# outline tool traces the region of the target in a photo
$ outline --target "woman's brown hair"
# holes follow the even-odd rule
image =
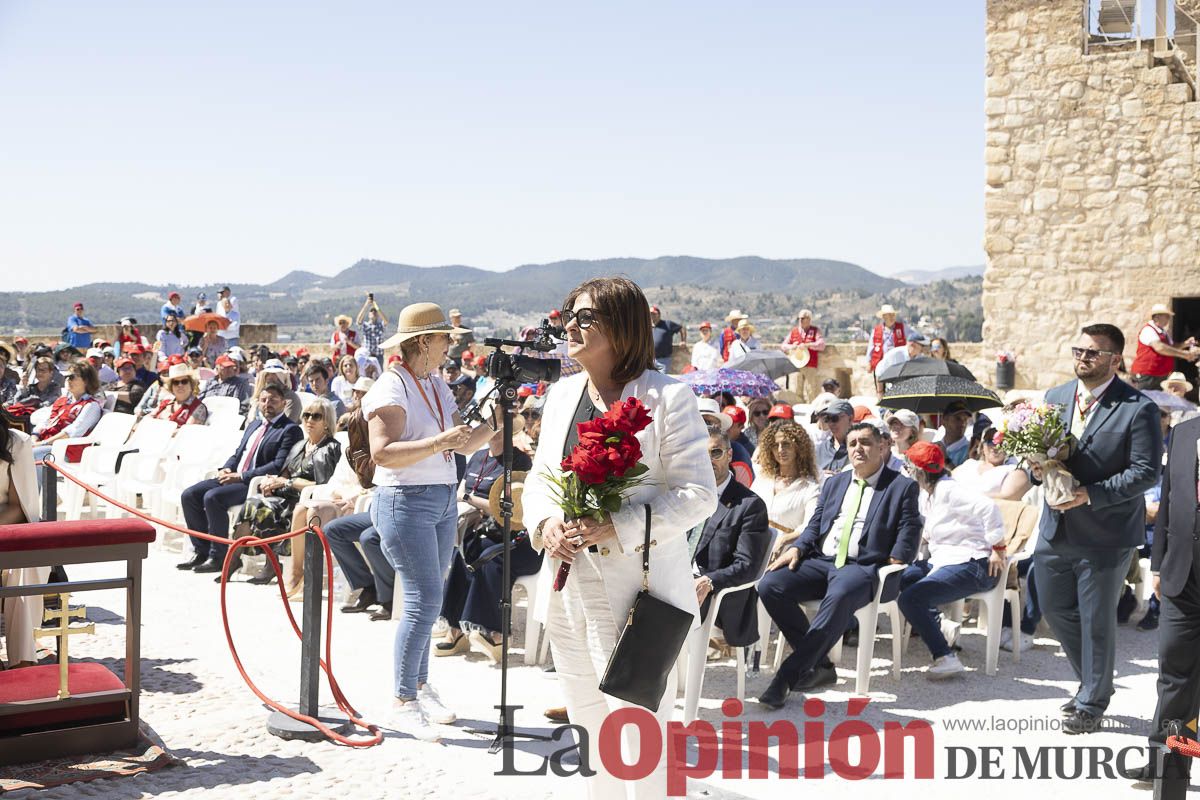
[[[789,442],[795,447],[799,476],[816,481],[818,474],[814,445],[806,430],[799,424],[789,421],[774,421],[759,434],[759,442],[755,452],[755,457],[761,468],[761,474],[772,479],[779,476],[779,464],[775,451],[777,441]]]
[[[84,382],[85,392],[90,395],[96,394],[100,389],[100,383],[98,374],[96,370],[91,364],[84,361],[79,361],[72,365],[68,373],[79,378]]]
[[[621,277],[603,277],[587,280],[568,294],[562,305],[563,310],[571,310],[578,296],[585,293],[589,295],[592,307],[597,313],[595,324],[608,338],[616,355],[616,362],[611,377],[615,382],[628,383],[646,371],[658,368],[654,356],[651,320],[648,301],[641,289],[631,280]]]

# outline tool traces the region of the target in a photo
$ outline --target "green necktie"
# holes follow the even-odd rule
[[[838,545],[838,550],[835,562],[835,567],[840,568],[845,565],[847,560],[854,523],[861,505],[862,498],[866,484],[866,480],[854,479],[854,495],[851,502],[851,508],[845,520]]]
[[[694,560],[695,553],[698,547],[699,542],[705,526],[703,523],[696,526],[688,532],[687,537],[689,556],[689,560]]]

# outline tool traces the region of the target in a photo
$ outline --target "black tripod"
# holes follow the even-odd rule
[[[524,732],[517,732],[512,721],[512,714],[515,709],[507,704],[507,681],[509,645],[512,609],[512,579],[511,575],[512,537],[511,523],[513,510],[512,492],[513,428],[513,409],[517,394],[517,384],[509,381],[498,381],[495,390],[498,403],[502,409],[503,449],[501,462],[503,470],[503,484],[501,501],[503,550],[502,555],[502,593],[500,602],[502,635],[501,652],[501,684],[499,709],[500,718],[494,731],[487,729],[471,729],[472,733],[494,733],[494,738],[489,748],[490,754],[500,752],[506,741],[518,737],[533,741],[551,741],[550,737]]]

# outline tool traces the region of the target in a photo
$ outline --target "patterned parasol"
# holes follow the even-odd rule
[[[690,386],[696,395],[710,395],[727,391],[735,396],[760,397],[769,397],[780,388],[772,379],[764,375],[726,368],[719,368],[715,370],[697,371],[681,375],[677,378]]]

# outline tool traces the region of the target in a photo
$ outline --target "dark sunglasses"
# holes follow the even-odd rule
[[[169,382],[172,387],[177,386],[186,385],[190,385],[191,382],[187,379],[174,379]]]
[[[769,416],[769,410],[759,410],[753,412],[752,416],[757,417],[765,417]]]
[[[319,412],[303,412],[300,417],[304,420],[324,420],[324,415]]]
[[[713,448],[709,450],[710,459],[715,460],[723,457],[726,451],[722,448]]]
[[[602,313],[592,308],[586,308],[576,311],[568,310],[562,312],[561,317],[564,328],[574,320],[580,329],[589,329],[594,323],[599,316],[603,316]]]
[[[1071,347],[1071,354],[1075,360],[1084,361],[1094,361],[1102,355],[1106,355],[1111,356],[1116,354],[1110,351],[1087,348]]]

